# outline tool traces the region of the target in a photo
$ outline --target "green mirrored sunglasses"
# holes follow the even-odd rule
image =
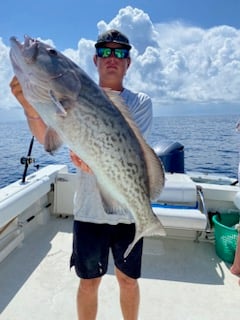
[[[111,56],[113,52],[115,58],[121,59],[124,59],[129,57],[129,50],[125,48],[114,48],[102,47],[98,47],[97,49],[96,47],[96,52],[97,56],[103,58],[107,58]]]

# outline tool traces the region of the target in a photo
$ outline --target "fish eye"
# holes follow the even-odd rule
[[[51,48],[47,49],[47,50],[50,55],[56,56],[57,55],[57,51],[55,49]]]

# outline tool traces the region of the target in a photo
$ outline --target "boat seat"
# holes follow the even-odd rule
[[[197,193],[197,186],[191,179],[188,175],[179,173],[166,173],[166,180],[164,188],[160,196],[156,201],[152,203],[152,207],[154,212],[160,220],[165,228],[181,229],[190,230],[196,230],[198,231],[205,230],[207,225],[207,218],[206,214],[199,209]]]
[[[184,203],[195,204],[197,200],[197,192],[196,185],[187,174],[177,173],[166,173],[165,176],[165,185],[158,199],[157,198],[157,202],[166,203]]]
[[[152,204],[153,211],[160,220],[164,227],[165,228],[178,229],[191,230],[202,231],[206,229],[207,223],[207,219],[206,215],[197,208],[192,207],[188,206],[189,207],[181,206],[177,206],[169,205],[171,206],[166,206],[159,204]]]

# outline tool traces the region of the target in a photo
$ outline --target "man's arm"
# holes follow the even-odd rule
[[[16,77],[15,75],[10,83],[10,87],[13,94],[22,106],[28,122],[29,127],[32,133],[41,144],[44,144],[45,135],[47,128],[46,124],[42,120],[37,112],[32,105],[30,105],[28,101],[25,98],[23,94],[21,86],[19,82]]]

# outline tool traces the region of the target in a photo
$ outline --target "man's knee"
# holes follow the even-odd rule
[[[79,288],[79,290],[87,294],[88,293],[92,294],[95,291],[97,291],[101,281],[101,280],[100,276],[99,278],[87,279],[80,279]]]
[[[138,280],[130,277],[125,274],[118,269],[116,267],[116,271],[115,271],[117,279],[119,283],[119,286],[123,288],[131,289],[135,289],[138,285]]]

